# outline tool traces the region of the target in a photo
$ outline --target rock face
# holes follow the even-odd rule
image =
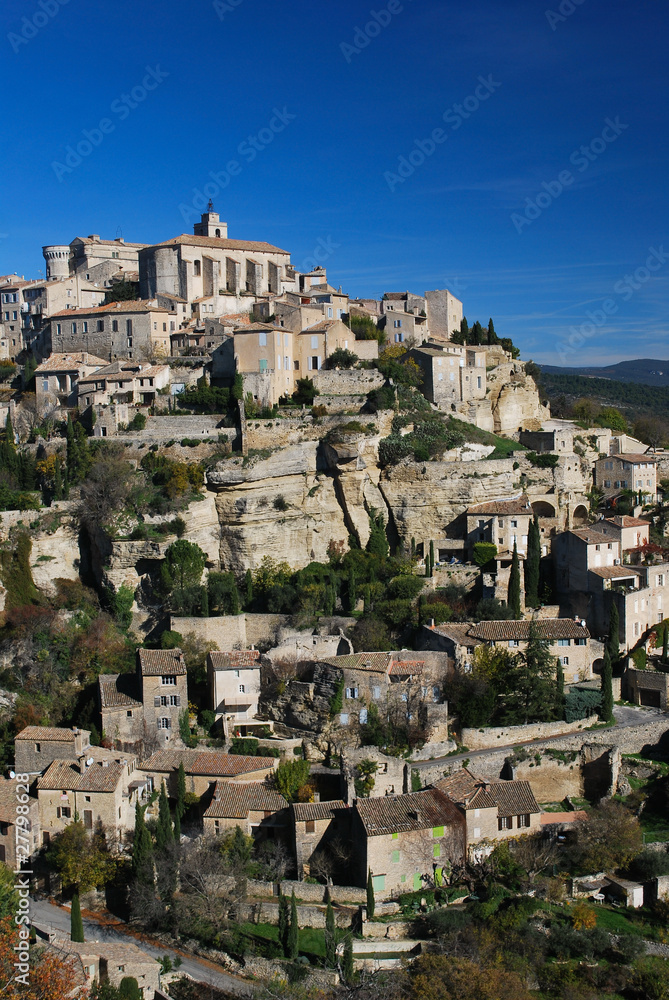
[[[492,410],[494,432],[498,434],[515,435],[519,428],[530,430],[539,430],[543,420],[550,418],[550,410],[542,405],[535,382],[525,371],[524,366],[520,361],[501,365],[488,375],[489,398]]]

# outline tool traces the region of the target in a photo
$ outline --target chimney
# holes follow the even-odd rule
[[[313,799],[314,803],[320,802],[321,801],[319,792],[314,792],[313,795]]]

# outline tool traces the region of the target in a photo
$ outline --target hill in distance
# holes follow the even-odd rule
[[[634,383],[660,387],[669,387],[669,360],[645,359],[637,359],[620,362],[614,365],[599,367],[565,367],[545,365],[537,365],[541,370],[549,375],[574,375],[588,378],[609,379],[619,382]]]

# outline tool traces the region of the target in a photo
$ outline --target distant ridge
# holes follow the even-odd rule
[[[545,365],[537,365],[541,370],[552,375],[575,375],[588,378],[610,379],[620,382],[635,383],[661,387],[669,387],[669,360],[647,359],[637,359],[620,362],[614,365],[599,367],[568,367]]]

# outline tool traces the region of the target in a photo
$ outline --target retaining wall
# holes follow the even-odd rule
[[[500,744],[507,746],[539,739],[552,737],[583,730],[592,723],[592,719],[582,719],[571,723],[559,722],[530,724],[525,726],[495,727],[481,729],[463,728],[461,732],[461,743],[470,750],[491,749]]]

